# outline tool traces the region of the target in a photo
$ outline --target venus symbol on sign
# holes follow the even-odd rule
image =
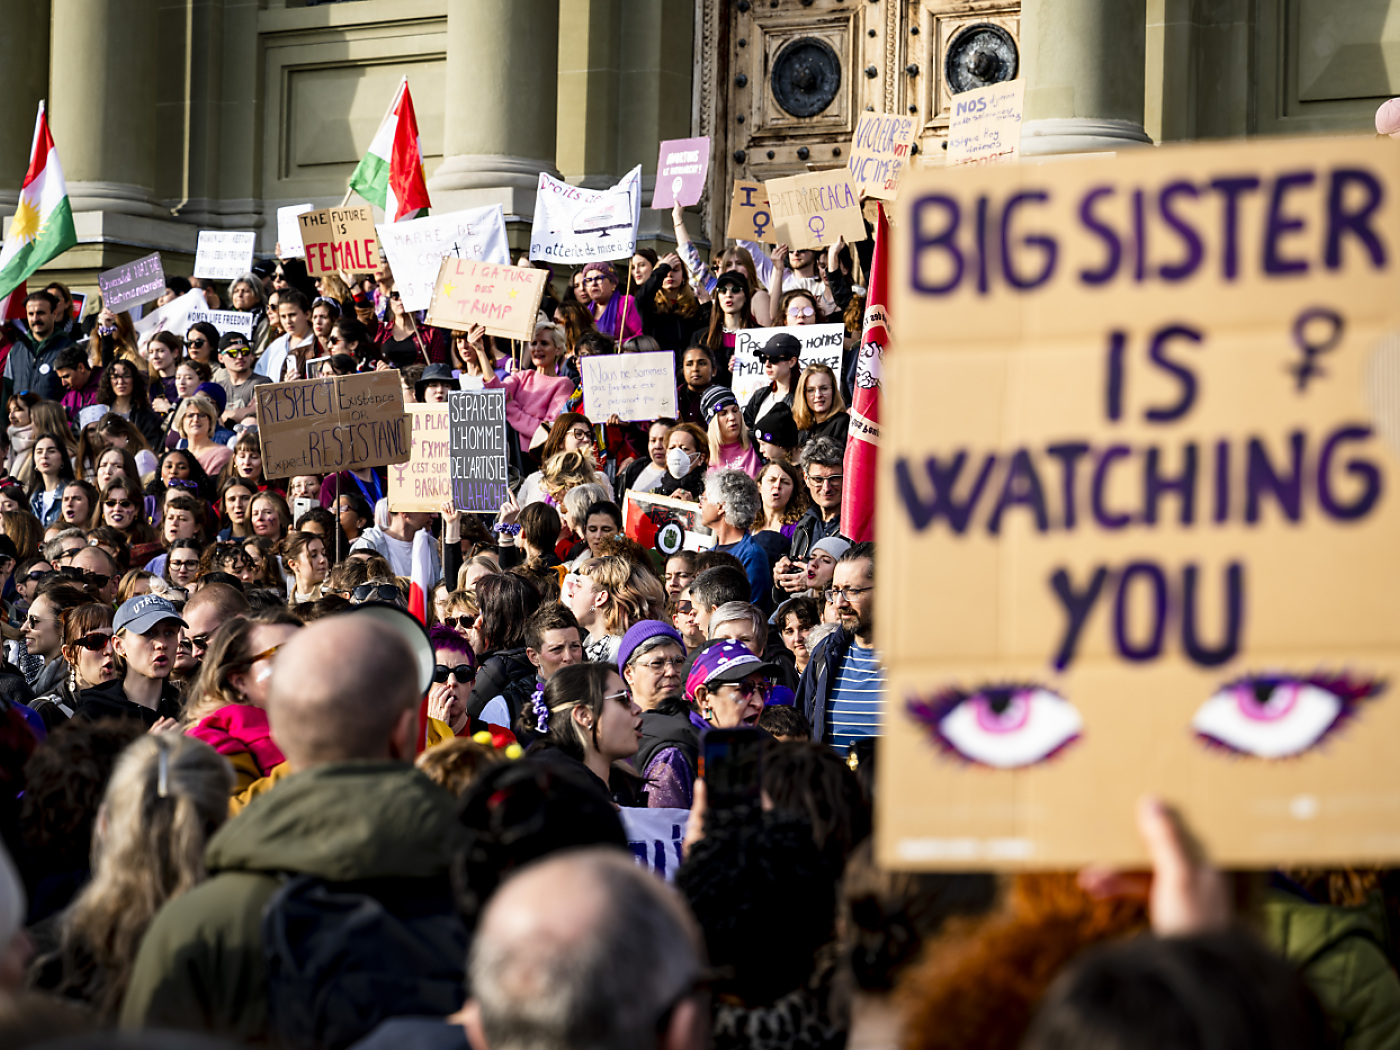
[[[816,238],[819,244],[823,242],[823,234],[825,223],[823,218],[818,215],[814,215],[809,219],[808,226]]]
[[[1315,358],[1334,349],[1340,341],[1344,328],[1344,320],[1336,311],[1326,307],[1314,307],[1303,311],[1295,320],[1292,332],[1294,343],[1304,356],[1302,360],[1287,367],[1297,378],[1297,389],[1299,393],[1305,392],[1309,379],[1326,375],[1325,370],[1315,362]],[[1315,342],[1309,337],[1318,335],[1326,328],[1331,328],[1325,337]]]

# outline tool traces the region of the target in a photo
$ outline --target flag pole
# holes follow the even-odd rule
[[[624,293],[624,301],[620,317],[617,344],[615,352],[618,353],[622,352],[623,337],[625,332],[625,322],[627,314],[627,307],[630,296],[631,278],[630,256],[627,267],[626,289]]]

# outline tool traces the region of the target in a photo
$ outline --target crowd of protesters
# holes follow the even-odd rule
[[[899,874],[882,867],[870,842],[884,673],[873,619],[876,547],[841,535],[845,445],[870,243],[815,252],[730,244],[705,264],[676,209],[676,251],[554,274],[529,344],[433,328],[405,309],[388,268],[357,282],[309,277],[296,258],[266,262],[227,286],[198,282],[210,306],[251,314],[250,335],[198,325],[139,338],[130,316],[99,307],[80,319],[63,284],[33,292],[1,339],[9,422],[0,500],[0,581],[5,649],[0,678],[0,1046],[20,1048],[65,1035],[98,1047],[107,1029],[195,1031],[240,1045],[501,1050],[771,1048],[1400,1047],[1400,880],[1387,870],[1286,871],[1230,878],[1211,868],[1171,810],[1149,800],[1137,813],[1154,877],[1097,871],[1075,875]],[[382,468],[271,479],[257,438],[256,389],[265,383],[385,368],[399,372],[406,402],[442,402],[450,389],[504,389],[513,494],[494,516],[393,509]],[[632,422],[590,416],[579,375],[582,357],[660,349],[676,357],[677,418]],[[847,327],[843,367],[802,366],[800,341],[779,332],[760,348],[767,383],[742,403],[730,386],[737,330],[837,322]],[[623,513],[629,491],[690,502],[708,548],[665,555],[628,537]],[[746,730],[761,749],[754,801],[711,803],[700,759],[710,730]],[[632,809],[689,810],[674,888],[634,863],[626,816]],[[431,536],[431,578],[421,629],[408,617],[415,546]],[[171,276],[164,300],[190,292],[191,282]]]

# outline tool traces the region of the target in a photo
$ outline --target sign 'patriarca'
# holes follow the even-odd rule
[[[876,633],[888,670],[878,818],[881,861],[902,867],[1057,867],[1142,861],[1131,812],[1136,797],[1152,792],[1181,807],[1218,862],[1240,866],[1393,862],[1400,857],[1400,784],[1393,775],[1400,731],[1400,474],[1400,142],[1312,139],[1157,149],[1048,165],[909,171],[902,182],[893,263],[895,343],[885,357],[879,493]]]

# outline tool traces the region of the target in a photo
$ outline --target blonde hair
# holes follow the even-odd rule
[[[591,456],[579,450],[571,450],[556,453],[547,460],[541,471],[541,487],[558,502],[570,490],[580,485],[592,483],[596,481],[596,468]]]
[[[226,820],[234,772],[227,761],[207,745],[191,737],[173,733],[138,737],[121,755],[108,782],[93,843],[93,876],[63,920],[62,944],[65,955],[78,945],[95,963],[95,975],[87,979],[104,983],[86,990],[100,1016],[111,1018],[120,1006],[143,934],[160,907],[205,880],[204,852],[209,838]]]
[[[617,555],[604,555],[589,561],[577,571],[591,579],[597,589],[605,591],[610,595],[603,611],[607,634],[622,635],[634,624],[645,619],[662,619],[665,605],[665,589],[654,574],[636,565],[628,559]]]
[[[565,354],[567,350],[567,338],[564,330],[559,324],[551,323],[540,323],[535,326],[533,335],[537,338],[541,331],[548,332],[559,355]]]
[[[719,419],[718,414],[708,423],[707,438],[709,449],[709,464],[716,466],[722,463],[721,449],[722,445],[719,428]],[[741,411],[739,415],[739,439],[738,443],[743,450],[747,451],[752,448],[752,441],[748,425],[744,419]]]
[[[841,412],[847,411],[848,406],[844,400],[834,372],[829,366],[823,363],[814,363],[803,370],[797,383],[793,400],[792,411],[794,422],[800,431],[810,430],[814,426],[830,419]],[[814,416],[806,400],[806,385],[810,378],[817,374],[826,375],[830,380],[832,387],[832,402],[828,410],[820,417]]]

